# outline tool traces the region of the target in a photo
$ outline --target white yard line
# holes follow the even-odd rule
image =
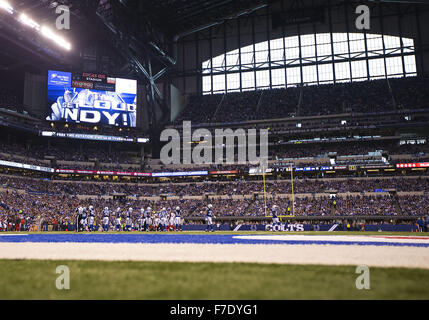
[[[248,240],[281,241],[321,241],[344,242],[360,242],[383,243],[389,242],[392,243],[402,243],[406,244],[415,243],[422,243],[429,244],[429,237],[420,237],[416,239],[417,237],[373,236],[367,235],[360,236],[356,235],[351,236],[343,235],[292,235],[240,235],[234,236],[235,239]]]
[[[275,244],[271,245],[239,244],[155,244],[133,243],[37,243],[22,242],[24,243],[0,243],[0,259],[82,260],[131,261],[169,261],[192,262],[241,262],[293,264],[353,265],[363,265],[385,267],[408,267],[429,269],[429,249],[418,247],[363,246],[347,245],[282,245]]]

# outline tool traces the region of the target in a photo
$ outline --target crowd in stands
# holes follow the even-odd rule
[[[18,100],[17,93],[12,89],[1,87],[0,88],[0,108],[10,109],[14,109],[18,108],[19,105]]]
[[[0,179],[0,186],[21,190],[28,192],[44,194],[57,195],[63,194],[68,195],[96,195],[100,196],[104,195],[127,194],[127,195],[150,196],[152,195],[152,188],[149,186],[143,186],[135,184],[96,183],[89,183],[81,182],[77,183],[67,182],[62,182],[39,179],[27,178],[20,178],[1,176]]]
[[[311,116],[335,114],[348,112],[359,113],[368,113],[390,111],[397,109],[423,109],[428,108],[429,94],[428,89],[429,79],[420,77],[411,77],[407,78],[389,79],[390,87],[386,79],[347,83],[328,84],[316,86],[307,86],[257,91],[248,91],[241,93],[229,93],[224,96],[220,95],[211,95],[193,96],[188,104],[176,121],[177,125],[185,120],[191,120],[196,123],[237,122],[258,119],[265,119],[284,118],[292,116]]]
[[[124,194],[141,197],[166,195],[173,196],[200,196],[204,194],[223,195],[230,196],[251,195],[264,192],[264,185],[262,181],[254,182],[245,181],[227,182],[176,184],[147,184],[125,183],[87,182],[68,182],[9,176],[1,175],[0,180],[0,186],[40,193],[75,195],[102,195]],[[387,192],[394,189],[398,192],[419,191],[429,192],[429,180],[425,178],[392,178],[386,179],[365,178],[359,179],[295,179],[293,186],[295,194],[312,194],[330,192],[346,193],[379,192]],[[266,181],[265,189],[267,193],[273,196],[292,193],[292,184],[287,181]]]
[[[419,196],[413,195],[408,195],[400,198],[399,199],[399,204],[403,213],[407,215],[418,215],[422,213],[427,213],[429,210],[429,199],[426,197]]]
[[[19,157],[23,157],[29,162],[31,158],[44,160],[46,156],[53,157],[57,160],[64,161],[73,161],[84,162],[91,161],[91,159],[96,159],[99,161],[115,165],[124,164],[134,164],[137,162],[135,157],[130,156],[130,154],[119,150],[113,150],[110,152],[104,148],[91,146],[83,147],[82,149],[76,144],[68,144],[63,147],[51,146],[36,144],[28,144],[27,146],[16,143],[8,143],[2,142],[0,145],[0,153],[18,155]]]
[[[134,172],[143,170],[137,153],[114,150],[110,152],[102,148],[94,148],[90,147],[82,149],[78,146],[70,144],[65,147],[52,146],[48,148],[38,144],[25,146],[19,144],[2,142],[0,146],[0,159],[22,163],[52,167],[60,169],[105,170]],[[424,161],[425,155],[429,153],[428,144],[410,145],[399,146],[398,141],[380,141],[376,142],[355,142],[328,144],[323,143],[315,144],[272,146],[269,150],[270,159],[274,160],[308,158],[319,159],[304,163],[300,163],[296,166],[330,165],[328,158],[328,153],[333,152],[337,153],[336,165],[348,164],[380,164],[384,161],[381,155],[375,156],[368,155],[369,153],[381,150],[386,151],[391,155],[398,155],[407,154],[418,157],[420,162]],[[202,170],[213,171],[220,171],[239,170],[246,173],[251,165],[245,164],[230,164],[212,165],[201,165],[192,169],[179,166],[145,166],[144,172],[162,172]],[[51,164],[50,156],[57,160],[55,164]],[[64,164],[63,161],[76,162]],[[323,162],[320,157],[325,158]]]
[[[335,205],[333,205],[335,214],[344,215],[397,215],[401,212],[395,206],[395,202],[394,197],[390,196],[382,195],[377,196],[352,196],[340,197],[335,200]]]
[[[25,230],[33,230],[34,226],[41,226],[45,224],[54,225],[54,230],[64,230],[66,225],[76,221],[77,207],[82,206],[88,208],[91,204],[95,209],[95,216],[96,224],[100,225],[103,208],[108,207],[111,211],[111,220],[114,216],[114,211],[119,207],[123,216],[128,209],[133,208],[131,217],[135,222],[142,214],[140,209],[152,208],[152,214],[157,214],[164,207],[170,214],[178,205],[181,209],[182,215],[185,221],[196,218],[203,219],[206,214],[208,203],[212,204],[215,218],[229,217],[265,218],[270,219],[272,205],[277,204],[279,215],[291,215],[294,211],[296,216],[319,216],[346,217],[363,215],[368,216],[399,216],[401,212],[395,204],[395,198],[391,196],[356,196],[338,197],[334,199],[327,197],[318,197],[296,198],[294,208],[290,199],[270,199],[267,203],[267,210],[263,200],[243,199],[238,200],[230,199],[151,201],[147,200],[127,200],[123,202],[101,198],[83,200],[76,197],[64,196],[51,196],[26,193],[21,194],[14,192],[0,192],[0,230],[5,222],[18,220],[27,225]],[[398,201],[403,209],[402,214],[409,216],[427,216],[429,212],[429,196],[413,196],[411,197],[399,197]]]
[[[296,158],[315,157],[321,155],[326,155],[331,152],[336,152],[337,156],[356,155],[367,155],[371,152],[375,152],[379,150],[385,151],[392,155],[411,154],[409,155],[427,154],[429,151],[428,144],[409,145],[399,145],[398,141],[376,141],[370,142],[342,142],[330,144],[322,143],[305,144],[296,146],[297,145],[292,145],[274,146],[269,149],[273,159],[278,158]]]

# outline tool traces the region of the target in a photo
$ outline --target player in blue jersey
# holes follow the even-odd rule
[[[117,231],[121,231],[122,228],[121,223],[121,209],[119,206],[116,211],[115,226],[115,228]]]
[[[145,229],[145,209],[143,208],[140,209],[140,214],[138,220],[138,230],[140,231],[144,231]]]
[[[278,215],[278,207],[277,205],[273,205],[271,209],[272,213],[272,220],[273,232],[274,230],[274,226],[278,225],[279,227],[280,223]]]
[[[95,224],[94,226],[95,220],[95,211],[93,206],[91,204],[88,209],[89,215],[88,219],[89,231],[93,232],[94,230],[95,232]]]
[[[152,222],[152,218],[151,217],[152,213],[152,209],[149,205],[146,209],[146,211],[144,213],[144,230],[146,231],[150,231],[150,226]]]
[[[210,232],[214,232],[213,220],[214,216],[212,210],[212,206],[210,203],[207,207],[207,210],[205,220],[206,220],[207,226],[205,231],[207,232],[212,231]]]

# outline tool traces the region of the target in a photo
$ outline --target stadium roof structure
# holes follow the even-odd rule
[[[19,23],[15,26],[5,20],[17,20],[15,16],[0,10],[0,16],[6,19],[0,19],[0,38],[2,49],[0,53],[0,69],[12,70],[20,65],[25,72],[37,67],[41,74],[47,69],[99,72],[121,77],[132,77],[139,80],[139,84],[144,85],[148,104],[149,127],[160,130],[169,120],[168,96],[163,95],[162,85],[167,86],[166,75],[171,76],[178,72],[178,44],[183,37],[208,29],[221,24],[225,26],[232,20],[257,14],[261,11],[266,15],[277,6],[280,0],[78,0],[0,0],[4,3],[10,2],[18,13],[25,13],[41,26],[45,24],[53,26],[58,16],[55,11],[60,4],[68,6],[71,17],[71,29],[59,31],[71,43],[71,50],[67,51],[48,44],[50,40],[37,41],[33,30]],[[285,11],[344,3],[362,3],[356,0],[283,0],[282,5],[286,5]],[[368,0],[363,3],[387,2],[396,3],[424,3],[424,0]],[[184,80],[188,75],[185,69],[180,75]],[[155,110],[161,110],[161,116],[157,116]],[[201,69],[196,67],[195,72],[202,73]],[[153,136],[160,136],[155,131]]]
[[[252,12],[280,1],[278,0],[117,0],[124,6],[130,9],[143,20],[144,19],[150,20],[158,26],[165,34],[174,35],[191,32],[203,27],[208,26]],[[290,0],[290,8],[300,8],[320,6],[328,3],[343,2],[357,2],[353,0],[335,0],[331,1],[325,0]],[[413,3],[425,3],[425,0],[365,0],[369,2]],[[365,1],[358,1],[361,3]]]
[[[196,0],[185,1],[179,0],[161,0],[157,1],[142,1],[142,7],[143,11],[150,14],[154,19],[160,21],[159,26],[167,33],[185,33],[201,27],[222,21],[227,17],[232,17],[267,6],[269,1],[263,0],[204,0],[206,1]],[[128,3],[137,2],[134,0],[127,0]]]
[[[159,54],[162,49],[161,56],[168,57],[167,50],[159,43],[169,39],[177,39],[181,37],[204,29],[275,4],[279,0],[130,0],[82,0],[78,1],[66,0],[16,0],[9,1],[17,12],[24,12],[40,24],[53,25],[57,16],[55,11],[58,6],[65,5],[69,7],[73,25],[72,30],[65,32],[70,41],[75,48],[99,42],[111,53],[118,50],[121,46],[112,41],[108,28],[113,29],[129,36],[125,41],[136,40],[156,44],[155,53]],[[8,44],[8,50],[2,50],[1,57],[2,64],[0,68],[9,69],[28,60],[36,59],[52,64],[52,59],[61,64],[75,64],[79,57],[78,52],[72,51],[67,55],[55,50],[50,50],[33,42],[29,45],[19,44],[16,40],[16,35],[2,31],[0,35]],[[301,8],[320,5],[327,3],[342,2],[346,0],[290,0],[290,8]],[[366,2],[424,3],[424,0],[369,0]],[[128,71],[133,72],[139,69],[130,67]],[[174,57],[170,57],[166,62],[174,62]],[[111,60],[119,61],[118,56]]]
[[[90,43],[101,43],[105,46],[109,46],[109,52],[121,50],[121,45],[111,39],[110,31],[114,33],[118,32],[125,36],[123,40],[128,42],[137,41],[143,44],[151,42],[156,44],[155,54],[159,54],[162,47],[160,39],[172,38],[176,36],[194,32],[203,27],[207,27],[238,15],[267,6],[267,0],[191,0],[187,1],[179,0],[82,0],[78,1],[64,0],[24,0],[8,1],[18,15],[24,13],[40,25],[53,25],[57,16],[55,12],[58,6],[65,5],[69,8],[72,21],[72,29],[68,31],[63,31],[72,43],[74,48],[81,48]],[[25,30],[19,28],[1,33],[1,40],[7,42],[6,50],[2,50],[2,68],[7,70],[26,61],[30,63],[34,60],[44,63],[74,64],[79,58],[72,55],[78,52],[64,53],[51,50],[30,39],[19,44],[16,40],[17,32],[20,40],[25,37]],[[5,25],[0,25],[3,30],[6,26],[6,21],[2,21]],[[155,49],[149,46],[145,49]]]

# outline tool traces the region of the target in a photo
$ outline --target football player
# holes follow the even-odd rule
[[[108,207],[105,207],[103,210],[103,218],[102,223],[103,227],[103,231],[108,232],[109,230],[109,222],[110,212]]]
[[[214,218],[212,210],[212,206],[210,203],[207,207],[207,211],[205,220],[206,220],[207,225],[206,232],[210,231],[213,232],[214,232],[213,220],[212,219]]]
[[[274,226],[276,225],[280,225],[280,222],[278,216],[278,207],[277,205],[273,205],[271,210],[272,212],[272,216],[273,232],[274,230]]]
[[[181,211],[179,206],[177,206],[175,210],[174,227],[175,231],[182,231],[181,218]]]
[[[122,227],[121,226],[121,209],[119,206],[116,210],[116,212],[115,227],[117,231],[121,231]]]

